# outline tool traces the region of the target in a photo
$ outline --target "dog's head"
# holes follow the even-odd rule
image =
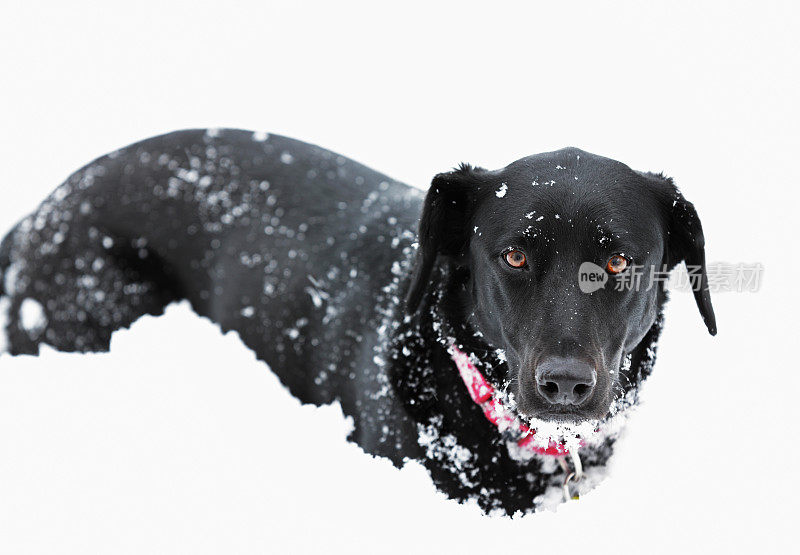
[[[697,280],[693,281],[695,300],[710,334],[717,332],[707,284],[703,232],[696,211],[669,179],[657,174],[635,172],[621,163],[571,148],[521,159],[501,170],[489,171],[462,165],[457,171],[436,175],[426,198],[420,223],[418,259],[406,301],[407,311],[416,312],[426,291],[435,265],[443,261],[456,266],[467,277],[460,291],[468,321],[491,347],[506,351],[510,388],[521,414],[541,419],[579,421],[606,417],[618,390],[621,362],[643,339],[656,320],[664,296],[663,281],[667,271],[683,260]]]

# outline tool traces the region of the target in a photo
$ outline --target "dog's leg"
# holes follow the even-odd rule
[[[71,212],[68,221],[55,221],[40,208],[38,212],[22,221],[4,240],[0,248],[0,270],[2,277],[0,288],[0,352],[8,350],[13,355],[37,353],[42,342],[64,351],[108,351],[111,332],[127,326],[143,314],[161,314],[166,304],[177,297],[174,288],[160,272],[159,264],[152,253],[128,239],[111,235],[80,216],[80,210]]]

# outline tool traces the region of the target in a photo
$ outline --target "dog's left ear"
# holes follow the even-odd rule
[[[706,327],[711,335],[716,335],[717,331],[715,316],[710,296],[705,256],[705,239],[701,223],[694,205],[686,199],[670,178],[655,174],[643,174],[647,179],[659,181],[662,188],[666,185],[667,199],[667,228],[666,263],[669,270],[682,261],[686,264],[695,300]]]
[[[705,240],[700,220],[693,204],[685,199],[681,193],[676,189],[676,197],[674,201],[669,230],[669,244],[670,260],[676,264],[683,260],[688,270],[695,300],[704,322],[710,334],[716,336],[717,330],[715,316],[710,296],[705,257]],[[694,279],[692,271],[698,276]],[[694,282],[699,279],[699,283]]]
[[[486,171],[463,163],[457,170],[447,173],[437,174],[433,179],[425,200],[418,230],[418,247],[414,271],[406,298],[406,312],[411,315],[417,310],[429,284],[430,277],[438,257],[445,256],[458,259],[464,255],[468,242],[468,226],[477,198],[481,176]]]

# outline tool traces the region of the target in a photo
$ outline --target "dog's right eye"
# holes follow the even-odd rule
[[[513,249],[504,253],[504,259],[507,264],[513,268],[520,269],[526,266],[527,262],[526,255],[522,251]]]
[[[615,254],[607,261],[606,265],[606,269],[609,274],[616,275],[621,273],[629,266],[629,260],[625,255],[621,254]]]

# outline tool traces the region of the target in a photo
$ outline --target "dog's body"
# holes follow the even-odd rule
[[[470,397],[446,349],[450,341],[469,351],[490,380],[503,384],[513,382],[502,354],[490,328],[461,296],[471,294],[481,307],[488,302],[466,285],[470,278],[462,262],[464,239],[447,238],[435,226],[452,225],[452,216],[438,213],[456,206],[462,212],[506,194],[507,182],[475,184],[486,189],[484,200],[443,199],[436,196],[449,185],[435,181],[426,201],[423,193],[329,151],[283,137],[235,130],[193,130],[173,133],[143,141],[99,159],[75,173],[5,238],[0,248],[0,268],[4,275],[0,312],[5,314],[6,349],[13,354],[36,353],[41,342],[65,351],[107,351],[111,333],[145,314],[160,314],[168,302],[187,298],[196,312],[239,334],[300,401],[322,405],[340,400],[344,413],[355,420],[351,439],[371,454],[389,457],[397,466],[410,459],[424,462],[438,487],[456,499],[476,498],[484,510],[527,511],[559,479],[553,462],[545,458],[519,457]],[[641,307],[634,340],[625,340],[616,364],[625,380],[613,379],[595,411],[601,418],[615,401],[615,410],[627,403],[651,368],[665,294],[662,289]],[[602,165],[611,162],[571,148],[528,163],[567,169],[576,182],[585,176],[575,167],[577,158],[620,179],[662,179]],[[601,467],[610,454],[612,436],[596,441],[581,451],[586,467]],[[520,169],[500,174],[466,168],[446,175],[448,180],[515,179]],[[468,226],[476,236],[498,216]],[[415,231],[422,212],[419,254],[414,249]],[[670,266],[687,256],[670,258]]]

